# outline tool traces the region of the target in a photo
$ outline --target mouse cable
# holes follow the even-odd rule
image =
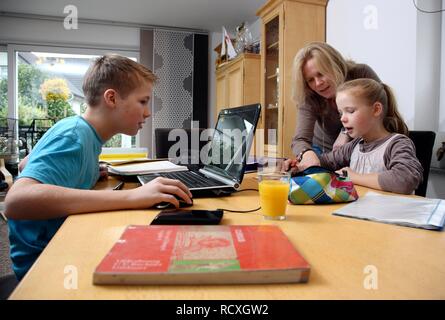
[[[257,208],[252,210],[232,210],[221,208],[217,209],[220,210],[227,211],[227,212],[244,213],[248,213],[257,211],[261,209],[261,206]],[[245,189],[241,190],[238,190],[237,193],[247,191],[260,191],[257,189]]]

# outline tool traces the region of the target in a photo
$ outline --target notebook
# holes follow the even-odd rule
[[[185,184],[195,196],[201,191],[224,191],[229,193],[237,190],[242,181],[246,167],[246,159],[252,145],[255,131],[257,125],[261,110],[260,104],[256,104],[233,108],[224,109],[220,111],[213,136],[207,157],[203,163],[207,163],[202,169],[192,169],[187,171],[141,175],[137,176],[139,180],[143,185],[160,176],[179,180]]]
[[[367,194],[356,201],[337,210],[332,214],[349,217],[368,220],[385,223],[432,230],[442,230],[445,220],[445,200],[439,199],[432,199],[417,197],[406,197],[400,196],[384,195],[374,192],[368,192]]]

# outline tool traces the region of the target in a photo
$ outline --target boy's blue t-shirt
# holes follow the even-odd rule
[[[29,157],[28,162],[18,178],[26,177],[34,179],[42,183],[78,189],[91,189],[96,183],[99,177],[99,170],[98,159],[103,143],[96,131],[86,120],[79,116],[74,116],[59,121],[50,129],[45,134],[36,145]],[[58,218],[47,220],[8,220],[10,241],[11,247],[10,252],[14,270],[19,280],[23,277],[46,246],[66,218]]]

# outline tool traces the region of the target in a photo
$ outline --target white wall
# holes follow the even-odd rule
[[[436,13],[432,14],[417,12],[417,54],[416,59],[415,112],[414,130],[427,130],[438,131],[439,127],[440,95],[441,37],[441,14]],[[433,11],[441,9],[441,0],[422,0],[417,2],[422,10]]]
[[[340,51],[345,57],[350,58],[360,63],[365,63],[371,66],[383,81],[393,88],[398,99],[400,110],[410,128],[414,126],[415,105],[416,42],[416,10],[412,5],[411,1],[403,0],[331,0],[328,5],[327,12],[327,42]]]

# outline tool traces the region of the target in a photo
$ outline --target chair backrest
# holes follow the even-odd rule
[[[416,148],[416,155],[420,162],[423,168],[423,180],[416,190],[414,194],[425,197],[426,195],[428,180],[433,149],[436,135],[435,132],[429,131],[409,131],[409,137],[413,142]]]
[[[208,141],[201,141],[200,138],[201,134],[204,129],[200,128],[192,129],[184,129],[187,135],[187,149],[178,149],[176,153],[173,158],[175,163],[186,164],[194,164],[198,165],[200,162],[200,150],[206,145]],[[175,130],[172,128],[155,128],[155,158],[168,158],[170,148],[178,142],[183,136],[178,135],[174,135],[175,140],[169,141],[168,137],[171,130]],[[195,135],[199,141],[198,146],[199,150],[195,150],[196,146],[192,145],[192,135]]]

